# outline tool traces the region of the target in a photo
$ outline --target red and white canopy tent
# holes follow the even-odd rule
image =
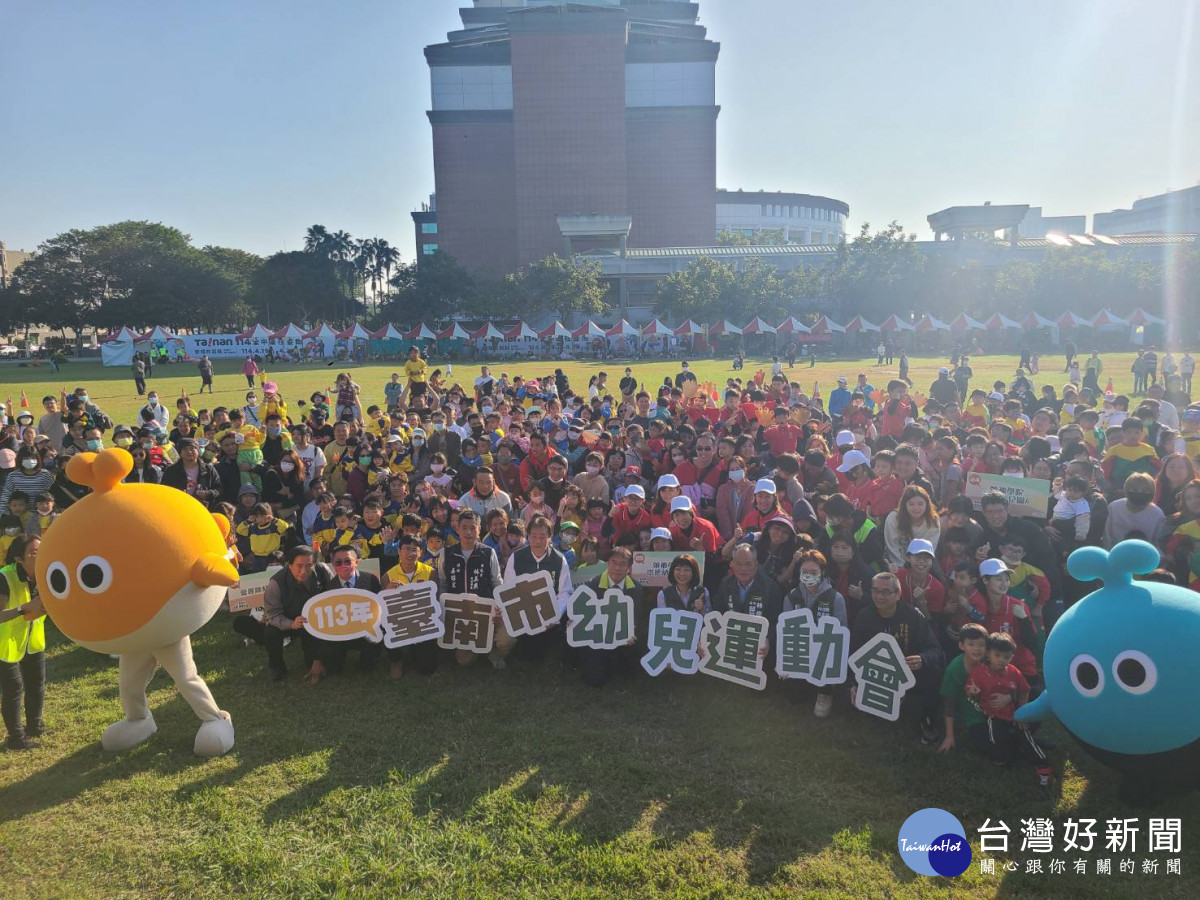
[[[492,322],[488,322],[477,330],[470,333],[469,338],[472,340],[494,340],[498,341],[504,339],[504,335]]]
[[[755,316],[750,322],[743,326],[742,331],[743,335],[758,335],[777,334],[777,329],[767,323],[759,316]]]
[[[915,328],[918,333],[928,333],[938,331],[950,331],[950,326],[946,323],[926,313],[917,324]]]
[[[892,313],[880,326],[881,332],[886,333],[907,331],[910,332],[915,331],[914,325],[900,318],[896,315]]]
[[[298,342],[304,340],[305,336],[305,331],[293,323],[289,324],[271,334],[272,341],[289,341]]]
[[[675,336],[693,336],[705,334],[705,328],[691,319],[688,319],[674,329]]]
[[[950,330],[956,332],[970,330],[986,330],[986,325],[963,312],[949,323]]]
[[[1009,318],[998,312],[990,317],[985,324],[985,328],[990,331],[1004,329],[1022,329],[1022,324]]]
[[[537,333],[538,339],[553,339],[557,338],[568,339],[572,336],[572,332],[563,325],[559,320],[555,320],[552,324]]]
[[[305,333],[303,336],[305,340],[313,340],[325,343],[335,341],[338,333],[327,323],[322,324]]]
[[[1061,328],[1070,327],[1088,327],[1090,322],[1071,311],[1066,311],[1056,321],[1057,326]]]
[[[668,337],[673,335],[673,330],[662,322],[659,318],[656,317],[640,329],[642,337]]]
[[[1026,329],[1043,328],[1053,328],[1058,327],[1054,321],[1042,316],[1036,312],[1031,312],[1022,322],[1022,327]]]
[[[811,329],[793,316],[790,316],[777,327],[778,334],[811,334]]]
[[[1130,325],[1130,321],[1116,316],[1106,309],[1097,313],[1093,318],[1089,324],[1092,327],[1106,327],[1110,326],[1127,327]]]
[[[1144,327],[1148,325],[1161,326],[1166,325],[1166,320],[1152,315],[1139,307],[1135,311],[1129,320],[1129,324],[1134,327]]]
[[[527,340],[525,341],[536,340],[539,334],[530,326],[523,321],[518,323],[504,333],[504,340],[510,341]]]
[[[260,323],[251,328],[238,334],[237,338],[241,340],[264,340],[269,341],[273,333]]]
[[[123,326],[115,333],[111,333],[100,341],[101,344],[112,342],[127,342],[132,343],[141,339],[139,333],[135,332],[127,326]]]
[[[459,323],[452,323],[451,325],[439,332],[435,336],[437,340],[448,340],[452,339],[463,340],[470,340],[470,335]]]
[[[402,339],[413,341],[422,340],[436,340],[438,336],[436,332],[423,323],[422,323],[412,329],[402,334]]]
[[[583,325],[571,332],[571,337],[577,339],[586,339],[590,341],[597,339],[602,339],[606,337],[606,331],[591,320],[587,320]]]
[[[730,336],[742,335],[742,329],[734,325],[726,319],[724,319],[710,326],[707,333],[709,337]]]
[[[403,340],[404,336],[395,326],[389,323],[382,328],[370,333],[371,340]]]
[[[361,340],[364,341],[369,341],[371,337],[370,333],[359,322],[342,331],[337,333],[338,340],[355,341]]]
[[[823,314],[811,328],[811,333],[818,334],[846,333],[846,327],[833,321],[827,316]]]
[[[853,334],[863,332],[881,332],[881,327],[870,322],[860,315],[856,315],[851,321],[846,324],[845,329],[846,333]]]
[[[606,336],[611,337],[628,337],[637,336],[639,332],[638,328],[627,321],[626,319],[622,318],[611,328],[606,331]]]

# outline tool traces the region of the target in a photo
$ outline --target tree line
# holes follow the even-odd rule
[[[474,274],[444,252],[407,264],[385,239],[354,237],[316,224],[306,231],[303,251],[279,252],[265,258],[234,248],[195,245],[179,228],[143,221],[129,221],[83,230],[71,230],[46,241],[14,273],[9,286],[0,293],[0,333],[36,325],[62,330],[165,327],[227,333],[260,321],[268,325],[364,322],[370,328],[388,322],[404,326],[453,317],[534,319],[550,314],[565,320],[576,312],[591,316],[617,305],[614,287],[604,280],[599,262],[550,256],[502,278]],[[925,255],[897,222],[874,233],[868,225],[817,265],[782,273],[764,258],[748,258],[731,265],[705,256],[659,282],[652,300],[661,317],[712,322],[727,318],[740,325],[757,315],[774,324],[789,315],[813,318],[817,309],[847,318],[859,314],[877,323],[889,315],[933,314],[948,320],[962,311],[983,320],[999,309],[1014,318],[1034,310],[1052,319],[1069,309],[1086,318],[1103,308],[1123,316],[1140,306],[1158,314],[1169,304],[1184,335],[1193,333],[1200,310],[1200,245],[1179,245],[1157,262],[1116,251],[1089,252],[1084,248],[1051,248],[1042,262],[1013,261],[1000,266],[953,262],[948,255]]]

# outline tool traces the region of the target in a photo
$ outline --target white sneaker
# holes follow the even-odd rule
[[[285,648],[289,646],[292,640],[290,636],[285,636],[281,645]]]
[[[814,715],[818,718],[827,718],[830,714],[833,703],[833,698],[831,694],[818,694],[814,708]]]

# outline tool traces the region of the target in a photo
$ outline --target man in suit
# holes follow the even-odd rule
[[[337,547],[332,556],[331,562],[336,578],[330,589],[355,589],[377,594],[381,592],[381,585],[378,577],[370,573],[358,571],[359,557],[358,549],[351,544]],[[339,674],[343,669],[347,651],[353,649],[359,650],[359,667],[365,674],[373,670],[381,654],[382,645],[360,638],[353,641],[326,642],[323,648],[322,659],[327,675]]]

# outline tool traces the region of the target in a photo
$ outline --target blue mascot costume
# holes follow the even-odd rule
[[[1016,720],[1025,722],[1054,716],[1092,756],[1123,774],[1121,798],[1133,803],[1146,803],[1200,786],[1200,704],[1195,691],[1196,658],[1200,643],[1200,595],[1186,588],[1154,582],[1134,581],[1131,576],[1150,572],[1159,566],[1160,551],[1145,541],[1131,540],[1118,544],[1110,553],[1096,547],[1084,547],[1071,554],[1066,567],[1078,581],[1102,580],[1104,585],[1065,611],[1046,639],[1043,667],[1046,689],[1037,699],[1017,711]]]

